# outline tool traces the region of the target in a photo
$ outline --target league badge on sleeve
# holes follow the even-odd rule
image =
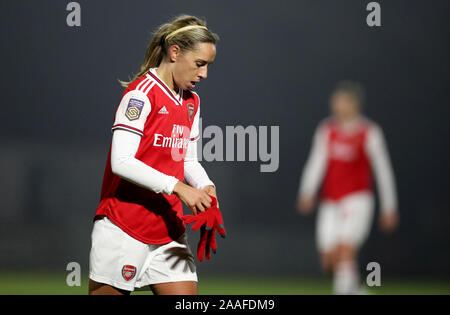
[[[134,278],[134,277],[136,273],[136,267],[135,267],[131,265],[124,265],[122,269],[122,275],[125,280],[128,281]]]
[[[125,113],[125,116],[131,121],[136,120],[139,118],[142,111],[143,105],[144,107],[144,102],[140,100],[131,98],[128,104],[127,109]]]

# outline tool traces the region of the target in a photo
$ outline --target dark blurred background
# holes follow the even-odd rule
[[[367,89],[366,114],[383,127],[396,176],[401,218],[399,229],[391,236],[382,235],[374,221],[371,235],[362,250],[360,258],[361,269],[371,260],[381,263],[383,275],[401,277],[424,277],[450,280],[449,107],[449,25],[450,4],[447,0],[421,1],[380,1],[382,27],[367,27],[366,1],[77,1],[81,6],[81,27],[69,27],[66,23],[68,1],[57,0],[35,1],[0,1],[2,91],[0,137],[0,272],[65,270],[67,262],[74,261],[81,263],[83,273],[87,273],[93,215],[98,202],[106,158],[111,138],[113,115],[123,91],[117,80],[126,79],[137,71],[154,28],[182,12],[206,18],[209,27],[221,36],[215,63],[210,67],[208,79],[197,87],[202,100],[203,126],[279,126],[280,130],[280,165],[275,173],[260,173],[260,162],[202,162],[216,186],[229,233],[227,240],[219,240],[218,254],[209,262],[198,264],[199,273],[318,276],[320,271],[314,240],[314,218],[296,214],[295,203],[299,180],[311,143],[312,134],[319,121],[328,114],[328,97],[336,82],[343,79],[359,80]],[[191,243],[195,248],[197,235],[192,234]]]

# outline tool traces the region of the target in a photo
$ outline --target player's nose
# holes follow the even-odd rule
[[[207,66],[206,66],[202,69],[201,70],[199,74],[199,76],[201,79],[205,79],[207,78],[207,74],[208,70],[207,71]]]

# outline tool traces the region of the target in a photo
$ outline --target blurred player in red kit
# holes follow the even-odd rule
[[[197,294],[197,276],[193,256],[186,239],[182,202],[196,214],[204,211],[211,206],[212,196],[216,197],[215,186],[197,160],[197,141],[199,137],[200,97],[192,90],[199,81],[207,78],[208,66],[215,59],[218,36],[207,28],[205,22],[193,16],[182,15],[157,29],[147,51],[139,72],[130,82],[121,82],[126,89],[116,110],[113,126],[113,134],[104,175],[100,202],[95,215],[90,255],[89,294],[128,294],[136,288],[149,285],[155,294]]]
[[[315,196],[320,188],[316,233],[317,245],[321,258],[322,267],[325,272],[333,272],[333,290],[335,294],[356,294],[365,292],[360,285],[357,261],[358,251],[370,232],[374,209],[374,197],[372,183],[372,169],[375,176],[380,197],[381,214],[380,225],[385,232],[393,232],[398,222],[397,201],[394,176],[382,131],[378,125],[361,115],[361,107],[364,102],[364,89],[358,82],[345,81],[338,83],[330,99],[332,116],[319,124],[314,136],[312,148],[303,172],[298,193],[297,208],[303,215],[311,213],[315,205]]]

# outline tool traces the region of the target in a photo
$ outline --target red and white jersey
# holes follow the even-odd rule
[[[380,193],[382,209],[395,209],[397,205],[393,174],[382,131],[376,124],[363,117],[359,118],[347,125],[343,125],[332,119],[328,119],[321,123],[317,129],[311,153],[305,167],[300,187],[300,194],[314,195],[321,184],[321,199],[332,200],[338,200],[353,193],[373,190],[372,183],[372,168],[375,172]]]
[[[182,181],[184,177],[184,158],[189,141],[199,137],[198,122],[199,98],[196,93],[189,91],[180,91],[180,95],[174,95],[168,87],[157,75],[155,69],[151,69],[147,74],[131,83],[125,91],[116,112],[115,119],[112,129],[124,129],[142,136],[135,158],[158,171]],[[112,173],[111,166],[111,147],[110,149],[104,175],[100,203],[96,212],[96,217],[105,215],[115,224],[132,237],[147,244],[165,244],[177,239],[185,232],[185,226],[181,218],[183,214],[181,201],[177,196],[154,192],[150,190],[139,186]]]
[[[369,159],[365,149],[369,127],[367,123],[360,123],[350,133],[333,121],[329,121],[326,126],[328,134],[327,148],[328,154],[328,163],[322,187],[322,198],[336,200],[350,193],[367,190],[372,190],[372,177]]]

